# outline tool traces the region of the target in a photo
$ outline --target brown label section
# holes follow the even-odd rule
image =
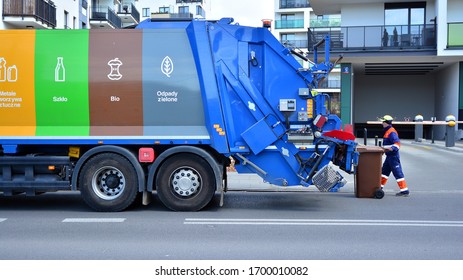
[[[142,74],[142,30],[90,30],[89,55],[89,97],[90,119],[90,135],[143,135]]]

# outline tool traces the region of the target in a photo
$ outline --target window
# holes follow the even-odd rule
[[[201,7],[203,6],[197,5],[196,8],[196,15],[200,16],[205,17],[205,13],[203,8]]]
[[[293,33],[289,33],[291,34],[281,34],[281,39],[283,43],[287,41],[294,41],[295,39],[295,34]]]
[[[64,11],[64,29],[68,29],[69,28],[68,23],[68,12],[66,11]]]
[[[179,9],[179,14],[188,14],[189,12],[189,6],[180,6]]]
[[[282,14],[281,16],[281,20],[295,20],[295,14]]]
[[[392,34],[394,42],[400,41],[403,45],[408,45],[414,42],[418,43],[420,39],[420,34],[421,34],[425,24],[426,2],[409,2],[405,3],[385,3],[385,27],[389,35]]]
[[[142,16],[145,17],[150,17],[150,8],[142,8]]]
[[[170,13],[170,8],[168,7],[159,7],[159,13],[167,14]]]

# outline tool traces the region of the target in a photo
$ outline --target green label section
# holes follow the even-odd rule
[[[36,135],[41,136],[84,136],[89,135],[88,65],[88,55],[89,35],[88,30],[36,30],[35,81],[36,120],[37,122]]]

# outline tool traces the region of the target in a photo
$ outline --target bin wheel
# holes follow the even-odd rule
[[[380,199],[382,199],[383,198],[385,194],[383,190],[381,189],[377,189],[379,190],[376,190],[375,194],[375,198]]]

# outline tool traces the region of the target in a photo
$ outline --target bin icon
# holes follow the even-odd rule
[[[354,185],[355,191],[355,196],[359,198],[381,198],[385,195],[381,187],[381,180],[382,160],[382,156],[384,152],[383,148],[375,146],[357,146],[357,152],[359,152],[359,156],[358,165],[356,168]]]

